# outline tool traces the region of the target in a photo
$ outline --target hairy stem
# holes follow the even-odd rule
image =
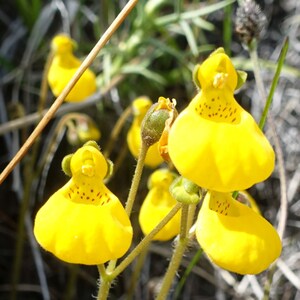
[[[189,240],[188,233],[189,229],[190,229],[195,211],[195,205],[183,204],[182,208],[181,221],[181,226],[180,231],[179,238],[175,247],[175,249],[167,270],[162,283],[159,294],[157,296],[156,300],[163,300],[167,298],[169,291],[173,281],[175,275],[178,270],[185,250]]]
[[[157,226],[147,235],[143,238],[143,239],[132,251],[120,264],[121,265],[117,266],[110,276],[114,277],[114,278],[120,274],[140,253],[147,247],[155,235],[171,220],[178,211],[181,208],[182,204],[178,203],[173,208]]]
[[[101,264],[97,266],[98,268],[99,273],[100,277],[100,285],[97,297],[97,300],[106,300],[108,296],[112,281],[112,278],[108,276],[104,265],[102,264]]]
[[[142,143],[138,159],[137,164],[133,178],[125,208],[126,212],[127,212],[128,216],[130,216],[133,206],[136,196],[140,181],[144,165],[145,158],[148,150],[150,148],[146,144],[142,142]]]

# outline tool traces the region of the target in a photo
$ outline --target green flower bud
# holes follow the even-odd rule
[[[173,182],[170,187],[170,192],[173,198],[177,200],[179,202],[186,204],[197,204],[201,199],[201,190],[196,184],[189,180],[183,177],[177,177]]]
[[[168,98],[160,97],[157,103],[153,104],[148,111],[145,116],[142,123],[141,128],[141,133],[142,141],[149,147],[155,143],[158,142],[165,128],[166,121],[172,116],[175,109],[175,103],[169,100]]]

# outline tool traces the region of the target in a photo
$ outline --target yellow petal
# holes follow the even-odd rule
[[[252,208],[256,213],[261,214],[261,212],[258,205],[253,197],[246,191],[239,191],[237,198],[237,200],[246,205]]]
[[[281,250],[281,241],[276,231],[268,221],[248,207],[232,198],[230,194],[225,194],[217,192],[209,191],[206,196],[198,216],[196,228],[196,236],[200,245],[211,260],[220,267],[233,272],[241,274],[257,274],[267,269],[272,262],[279,257]]]
[[[228,56],[227,56],[222,48],[219,48],[210,55],[209,58],[204,61],[199,68],[196,76],[198,77],[197,80],[200,84],[203,91],[204,90],[213,88],[222,89],[228,89],[228,91],[233,92],[237,85],[238,78],[237,73],[233,65]]]
[[[49,69],[48,74],[48,82],[51,89],[53,93],[57,98],[60,94],[73,76],[79,67],[81,62],[78,58],[74,56],[73,49],[74,41],[68,37],[64,35],[59,35],[53,38],[52,44],[52,48],[54,53],[53,60]],[[94,73],[88,68],[82,75],[78,81],[70,92],[65,99],[66,101],[75,102],[81,101],[92,95],[96,90],[96,77]]]
[[[166,169],[161,169],[154,172],[151,176],[149,180],[148,185],[150,189],[141,207],[139,215],[139,222],[142,230],[145,235],[149,234],[158,224],[170,211],[177,203],[175,199],[170,195],[169,189],[170,185],[175,178],[173,173]],[[179,233],[180,229],[180,221],[181,215],[180,210],[155,236],[152,240],[166,241],[171,239]]]
[[[199,80],[204,88],[199,92],[184,111],[180,113],[170,130],[168,144],[169,156],[181,175],[204,188],[224,192],[246,189],[253,185],[266,179],[273,172],[275,161],[275,154],[270,144],[257,125],[253,117],[240,106],[233,97],[233,92],[237,82],[237,77],[231,62],[224,53],[212,55],[207,61],[216,60],[217,64],[209,63],[208,65],[216,69],[209,69],[205,63],[198,68]],[[223,74],[228,74],[224,78]]]
[[[37,240],[42,247],[56,256],[60,259],[67,262],[91,265],[100,264],[123,256],[130,246],[132,238],[132,229],[130,221],[123,207],[117,197],[105,187],[101,180],[107,171],[107,166],[101,153],[95,148],[91,146],[83,146],[71,157],[71,167],[72,177],[68,183],[51,196],[38,212],[35,219],[34,233]]]

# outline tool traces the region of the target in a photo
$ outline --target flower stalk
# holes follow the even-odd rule
[[[104,265],[98,265],[98,268],[100,276],[100,288],[98,293],[97,300],[103,300],[107,299],[107,298],[112,281],[121,273],[125,270],[140,253],[146,249],[152,240],[155,235],[170,221],[179,210],[182,206],[182,204],[178,202],[163,220],[147,235],[143,239],[125,258],[116,268],[109,268],[105,269]]]
[[[160,291],[157,296],[156,300],[162,300],[166,299],[173,281],[175,275],[178,270],[184,253],[189,241],[188,233],[191,226],[195,211],[196,205],[192,204],[182,204],[181,225],[179,237],[174,250],[173,255],[170,261],[168,268],[164,277]]]
[[[100,277],[100,288],[97,296],[97,300],[106,300],[108,296],[111,285],[113,279],[108,276],[104,264],[97,265],[99,273]]]
[[[149,146],[142,142],[141,148],[136,167],[132,182],[127,201],[125,207],[125,211],[127,212],[128,216],[130,216],[133,206],[135,200],[139,185],[144,165],[144,163]]]

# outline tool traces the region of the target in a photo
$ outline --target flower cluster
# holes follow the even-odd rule
[[[208,257],[220,267],[241,274],[256,274],[262,272],[281,254],[281,241],[276,231],[269,222],[262,217],[254,202],[250,197],[250,207],[233,198],[232,193],[236,191],[242,191],[269,177],[275,166],[275,155],[271,145],[250,114],[243,109],[234,98],[234,91],[239,87],[240,73],[234,67],[229,58],[221,47],[213,52],[207,60],[195,68],[195,81],[199,88],[199,92],[185,109],[177,116],[176,101],[161,97],[155,105],[146,97],[137,98],[132,104],[134,118],[127,135],[128,146],[133,156],[138,157],[142,146],[146,146],[145,164],[153,168],[161,164],[164,160],[171,161],[182,176],[179,177],[167,169],[159,169],[152,173],[148,181],[149,191],[141,207],[139,221],[142,231],[147,236],[179,201],[184,205],[197,204],[201,197],[203,188],[207,191],[196,221],[196,238]],[[41,246],[64,261],[92,265],[101,264],[124,255],[131,244],[133,232],[129,217],[119,200],[102,182],[109,172],[109,165],[95,142],[88,142],[72,155],[66,157],[63,162],[63,169],[72,179],[54,194],[38,212],[35,220],[34,233]],[[53,41],[58,55],[54,61],[57,65],[63,61],[58,57],[63,55],[70,67],[77,61],[72,55],[72,43],[67,37],[59,36]],[[180,211],[154,236],[154,240],[165,241],[171,239],[179,233],[182,227]],[[79,98],[69,98],[68,101],[78,101],[90,94],[91,90],[84,94],[74,91]],[[53,76],[53,70],[48,74]]]
[[[231,271],[242,274],[256,274],[264,270],[281,254],[281,242],[275,229],[262,217],[252,209],[232,198],[232,192],[245,189],[268,178],[274,169],[275,157],[273,149],[251,115],[240,106],[234,98],[234,92],[237,87],[239,74],[235,69],[231,61],[221,48],[211,54],[209,58],[196,68],[194,73],[196,83],[201,89],[184,111],[180,113],[170,130],[168,144],[168,150],[172,161],[177,169],[182,175],[208,191],[198,216],[196,234],[198,241],[208,256],[219,266]]]

